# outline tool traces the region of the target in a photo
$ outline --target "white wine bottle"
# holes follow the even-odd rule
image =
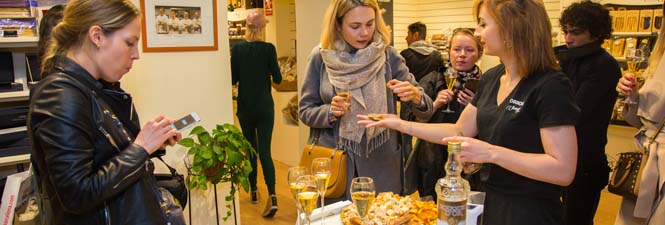
[[[461,142],[448,142],[448,159],[445,165],[446,176],[438,180],[435,189],[437,193],[437,200],[438,214],[437,225],[466,225],[466,209],[467,201],[470,190],[469,182],[461,177],[461,173],[463,168],[462,164],[457,160],[462,149]]]

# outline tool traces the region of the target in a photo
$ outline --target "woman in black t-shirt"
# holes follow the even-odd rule
[[[459,157],[461,162],[484,163],[480,175],[486,194],[483,224],[502,225],[563,225],[563,207],[560,200],[561,187],[570,184],[575,174],[577,155],[575,124],[580,111],[574,102],[570,81],[560,71],[551,47],[551,26],[542,2],[534,0],[506,1],[492,0],[477,0],[474,6],[474,14],[479,22],[475,34],[479,37],[486,53],[500,58],[502,63],[483,74],[474,99],[464,110],[456,124],[426,124],[404,121],[393,115],[384,115],[385,119],[377,122],[369,120],[366,116],[357,116],[362,119],[359,123],[372,127],[388,127],[429,141],[443,144],[451,140],[462,141],[463,150]],[[470,137],[454,137],[459,130]]]

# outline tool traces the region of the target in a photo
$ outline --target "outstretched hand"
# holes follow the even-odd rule
[[[363,125],[367,128],[376,127],[381,127],[393,129],[397,129],[400,125],[402,121],[397,115],[393,114],[373,114],[382,119],[378,120],[374,120],[372,119],[367,115],[362,115],[360,114],[355,116],[359,119],[358,124]]]

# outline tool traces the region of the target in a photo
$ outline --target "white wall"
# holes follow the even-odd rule
[[[319,44],[319,40],[322,29],[323,17],[328,6],[328,4],[321,1],[303,0],[295,0],[296,12],[296,22],[297,54],[298,86],[302,86],[306,71],[307,59],[312,49]],[[301,152],[307,141],[309,134],[309,130],[307,126],[300,122],[299,127],[299,147],[293,152],[292,157],[296,162],[300,159]]]
[[[217,2],[217,18],[219,49],[215,51],[161,53],[147,53],[141,52],[141,58],[134,63],[134,68],[122,79],[123,87],[132,94],[140,117],[144,122],[158,115],[177,118],[193,111],[198,113],[202,120],[200,124],[209,129],[216,124],[227,123],[233,123],[231,100],[231,79],[229,63],[229,46],[227,33],[226,4]],[[215,211],[212,189],[206,192],[193,192],[192,198],[193,212],[194,224],[215,224]],[[167,149],[166,161],[177,168],[183,175],[185,171],[182,159],[186,153],[184,148],[178,146]],[[220,215],[225,215],[226,210],[223,204],[223,193],[228,193],[228,186],[218,185]],[[234,219],[230,219],[224,224],[232,224]],[[139,0],[133,0],[133,4],[140,5]]]
[[[472,15],[474,1],[466,0],[394,0],[395,13],[394,17],[395,46],[398,50],[402,50],[408,47],[404,39],[407,32],[407,26],[411,23],[418,21],[425,23],[428,28],[428,39],[432,34],[449,33],[455,28],[462,27],[470,27],[474,28],[476,25]],[[559,31],[558,20],[560,16],[562,4],[561,0],[543,0],[553,27],[552,31]],[[487,70],[500,62],[497,57],[485,55],[481,58],[480,66],[482,70]],[[564,0],[566,5],[573,0]]]

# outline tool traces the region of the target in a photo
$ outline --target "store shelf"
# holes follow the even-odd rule
[[[25,126],[21,126],[23,127],[17,127],[4,129],[0,129],[0,135],[9,134],[18,132],[27,131],[27,127]]]
[[[0,39],[0,48],[19,48],[36,47],[38,42],[38,37],[3,37],[1,38]]]
[[[631,37],[645,37],[652,36],[656,36],[659,34],[656,32],[614,32],[613,31],[612,36]]]
[[[662,4],[662,0],[601,0],[599,4],[605,5],[609,4],[613,5],[634,6],[647,6],[660,5]]]
[[[9,102],[20,101],[24,101],[29,99],[29,94],[30,94],[29,90],[24,90],[24,91],[4,92],[0,93],[0,102]]]
[[[21,155],[17,155],[4,157],[0,157],[0,167],[5,166],[14,165],[19,164],[26,163],[30,162],[30,154],[23,154]]]

